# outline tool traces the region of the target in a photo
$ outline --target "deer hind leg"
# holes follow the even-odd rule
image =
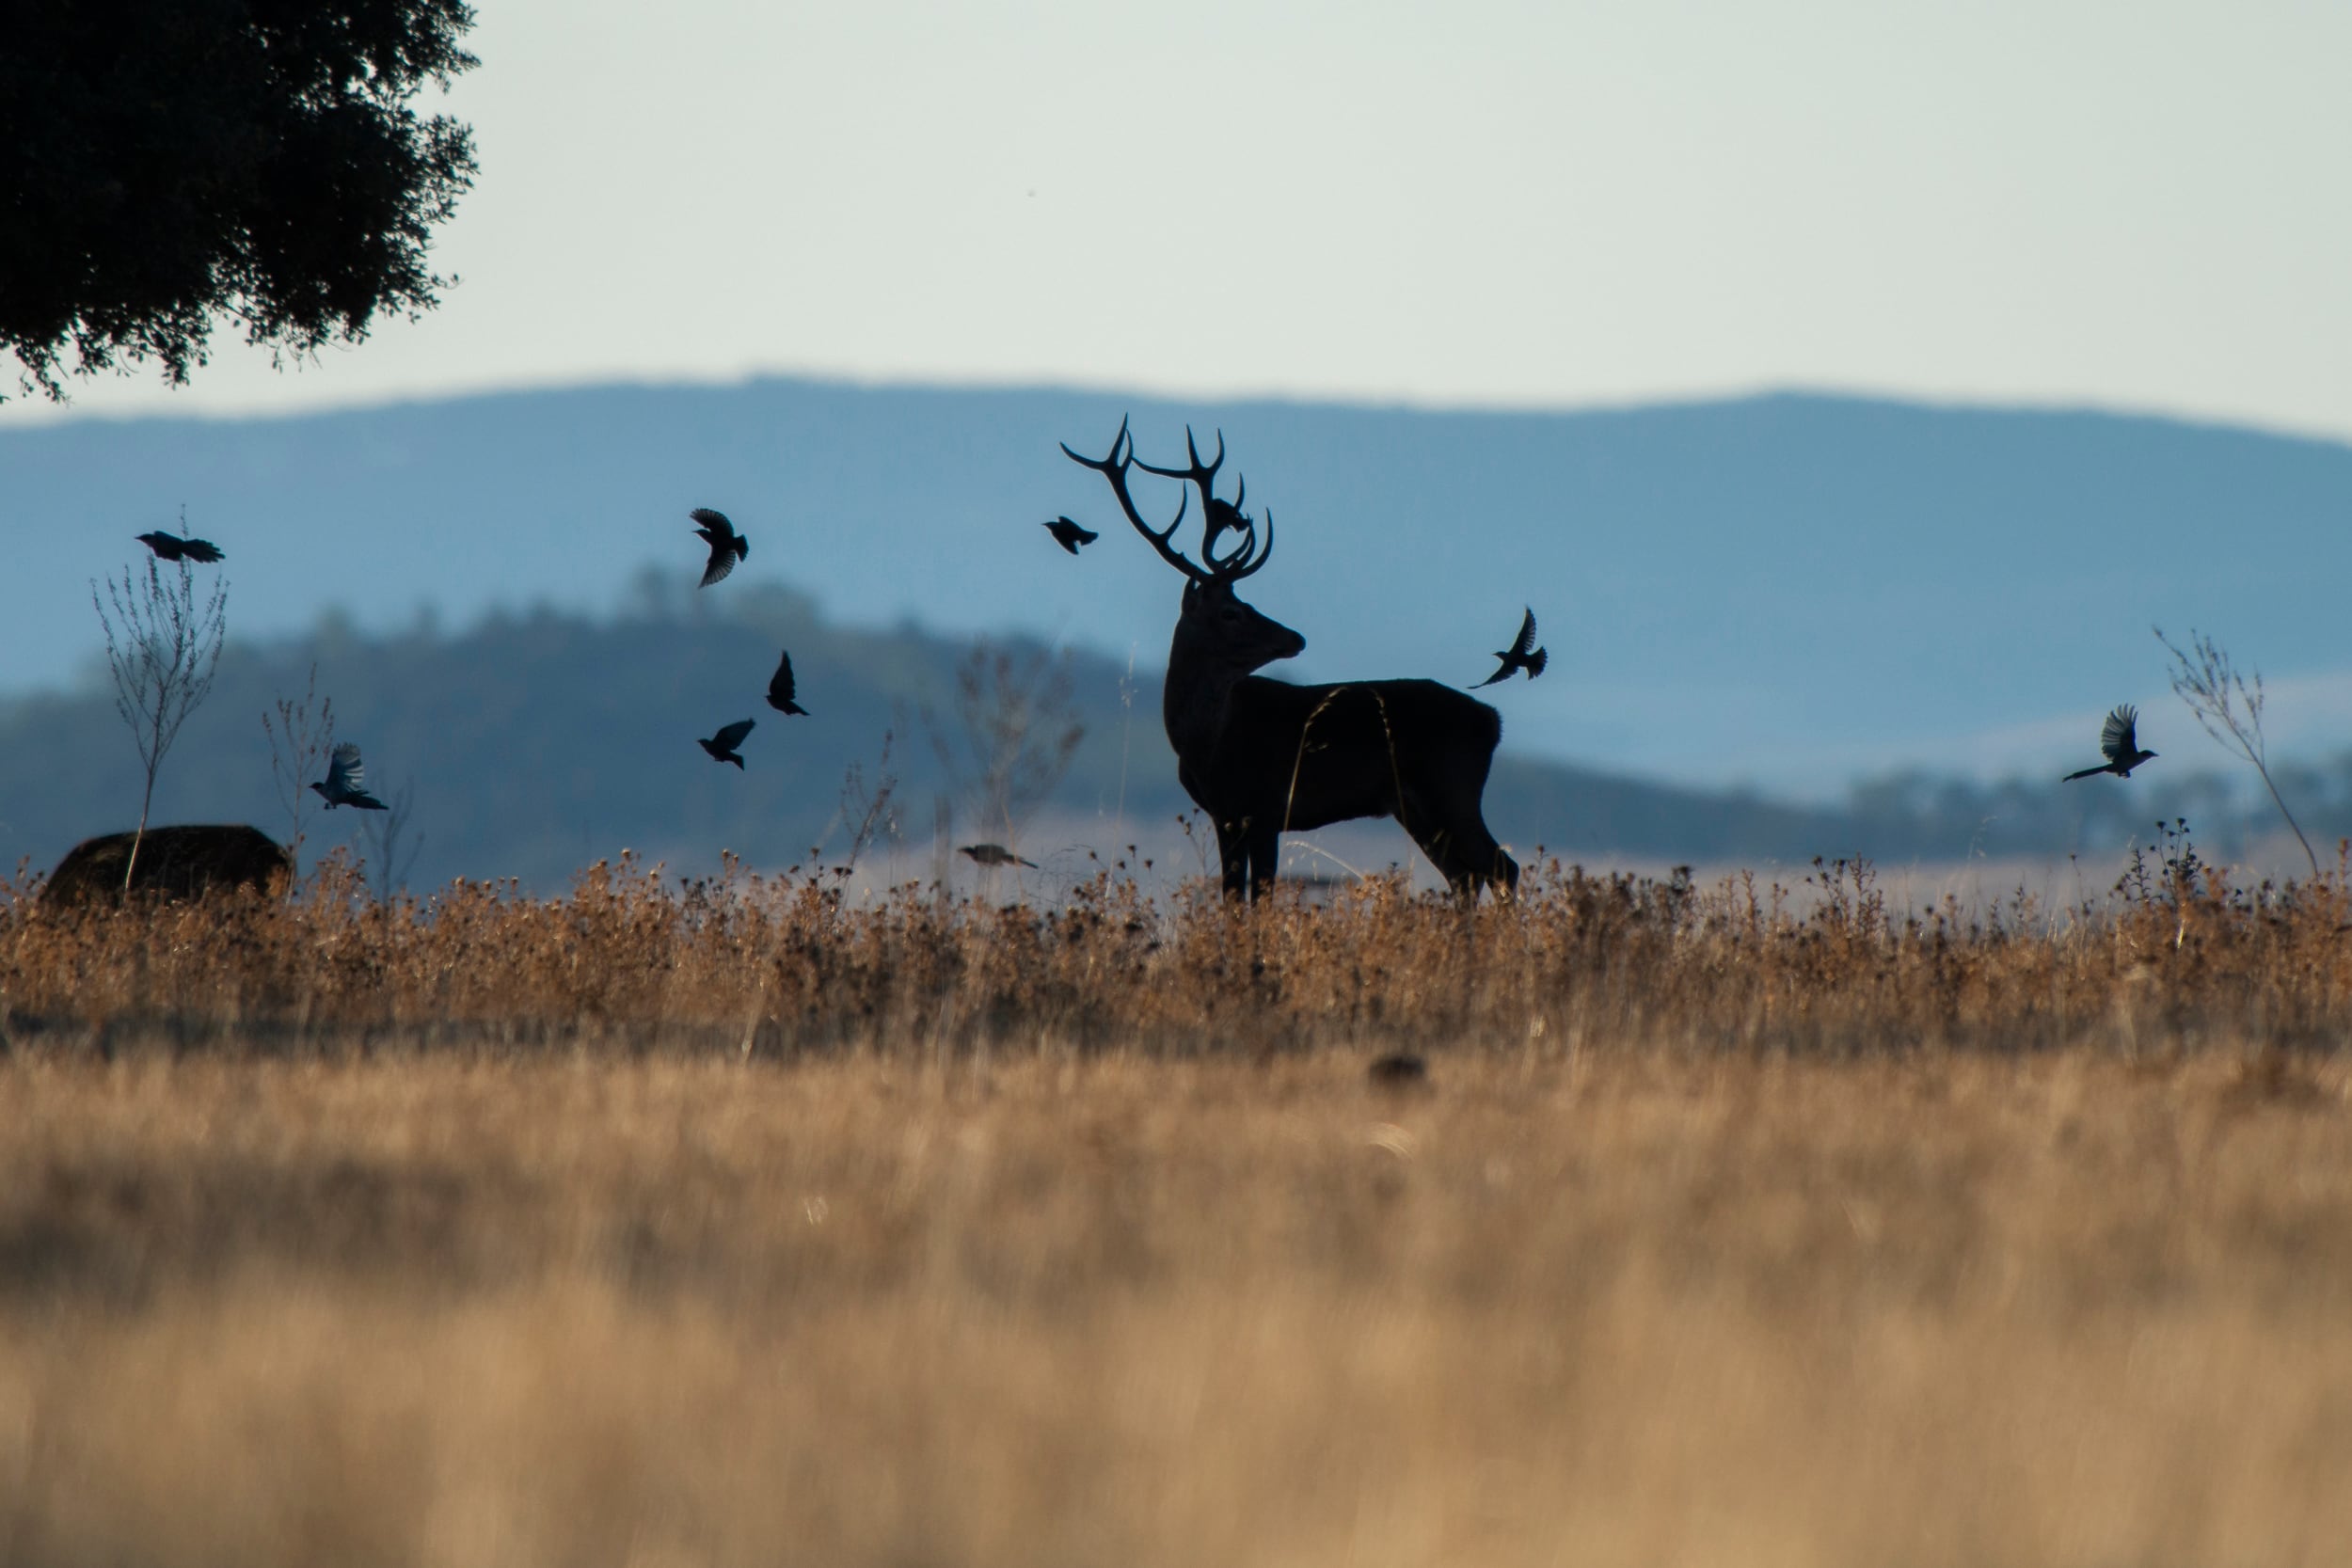
[[[1398,818],[1457,895],[1474,898],[1479,887],[1498,884],[1515,892],[1520,868],[1490,833],[1476,802],[1441,816],[1409,800]]]
[[[1473,812],[1454,846],[1460,874],[1449,873],[1449,879],[1457,892],[1473,898],[1480,886],[1495,887],[1499,893],[1516,893],[1520,867],[1486,829],[1481,814]]]

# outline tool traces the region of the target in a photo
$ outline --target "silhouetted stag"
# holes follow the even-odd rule
[[[1301,687],[1253,674],[1263,664],[1301,653],[1305,639],[1236,597],[1234,585],[1264,566],[1274,543],[1271,513],[1261,542],[1255,521],[1241,511],[1245,484],[1231,504],[1214,496],[1215,478],[1226,456],[1220,431],[1216,459],[1203,464],[1187,428],[1188,467],[1166,469],[1137,461],[1124,420],[1108,456],[1097,461],[1062,447],[1071,459],[1104,474],[1128,520],[1187,581],[1170,647],[1163,701],[1164,726],[1179,761],[1180,783],[1216,826],[1227,893],[1257,895],[1276,876],[1279,835],[1366,816],[1393,816],[1458,893],[1496,881],[1515,888],[1519,869],[1486,829],[1480,805],[1502,722],[1494,708],[1436,681],[1406,678]],[[1200,564],[1172,546],[1189,497],[1165,530],[1146,523],[1128,490],[1130,467],[1190,483],[1205,507]],[[1217,542],[1230,531],[1238,542],[1220,555]]]

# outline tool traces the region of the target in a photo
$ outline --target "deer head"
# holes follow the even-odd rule
[[[1062,450],[1074,461],[1104,475],[1127,519],[1164,559],[1186,577],[1181,614],[1171,649],[1171,673],[1181,665],[1216,673],[1230,682],[1270,662],[1302,653],[1306,641],[1295,630],[1261,613],[1235,594],[1234,584],[1262,568],[1271,554],[1274,522],[1268,510],[1264,540],[1260,542],[1256,521],[1242,511],[1246,480],[1230,504],[1214,494],[1215,479],[1226,456],[1220,430],[1216,458],[1203,463],[1188,426],[1186,467],[1160,467],[1136,460],[1127,420],[1123,420],[1109,454],[1099,460],[1082,456],[1063,443]],[[1153,529],[1140,515],[1128,485],[1132,467],[1190,483],[1200,494],[1203,505],[1202,565],[1194,562],[1171,543],[1186,514],[1189,497],[1181,495],[1178,515],[1165,529]],[[1237,545],[1220,556],[1216,548],[1221,535],[1237,534]]]

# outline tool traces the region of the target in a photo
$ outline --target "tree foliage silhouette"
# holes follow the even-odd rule
[[[444,86],[477,61],[457,45],[474,17],[463,0],[123,0],[101,7],[35,0],[10,9],[8,44],[0,50],[0,150],[8,219],[0,225],[0,347],[17,359],[20,388],[61,400],[64,378],[152,359],[175,386],[204,361],[216,317],[235,322],[249,342],[301,356],[332,341],[356,342],[387,312],[416,320],[449,282],[425,264],[431,229],[448,219],[477,169],[469,128],[445,116],[420,117],[410,102],[427,81]]]

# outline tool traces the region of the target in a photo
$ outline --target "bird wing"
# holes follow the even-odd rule
[[[2107,718],[2103,728],[2100,745],[2102,752],[2110,762],[2120,761],[2137,753],[2136,728],[2137,712],[2133,705],[2125,704],[2116,707]]]
[[[365,773],[360,750],[355,743],[345,742],[335,747],[331,754],[326,784],[329,792],[338,795],[356,792],[363,788]]]
[[[1510,652],[1510,657],[1524,658],[1533,648],[1537,635],[1536,623],[1531,608],[1527,608],[1522,626]]]
[[[1070,518],[1065,517],[1061,520],[1068,525],[1075,538],[1082,544],[1092,544],[1099,538],[1099,533],[1086,529]]]
[[[734,535],[733,525],[724,515],[713,509],[696,508],[690,512],[690,517],[699,525],[697,531],[706,539],[715,544],[723,539],[731,539]]]
[[[201,563],[215,563],[223,560],[223,554],[215,545],[209,541],[192,538],[183,542],[183,548],[189,557]]]
[[[793,702],[796,689],[788,650],[781,655],[779,665],[769,685],[768,699],[771,705],[782,709]]]
[[[713,541],[710,555],[699,585],[707,587],[726,578],[733,570],[738,558],[732,541],[722,538]]]
[[[1503,660],[1497,672],[1486,680],[1474,684],[1470,689],[1477,689],[1491,685],[1507,677],[1512,672],[1511,663],[1502,655]]]
[[[723,750],[731,751],[738,747],[755,726],[755,721],[746,719],[721,727],[712,738],[714,743]]]

